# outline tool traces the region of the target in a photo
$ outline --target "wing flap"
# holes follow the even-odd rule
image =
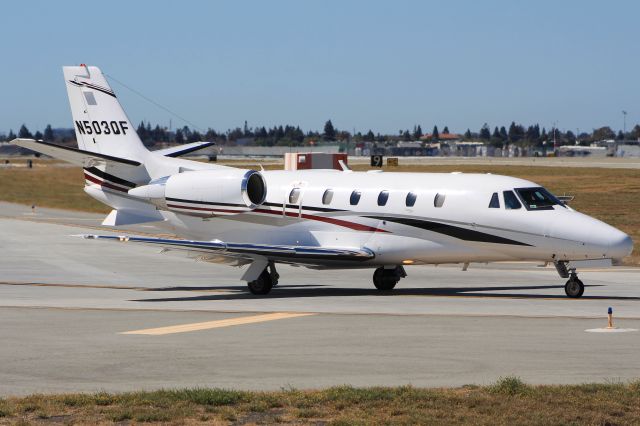
[[[157,245],[170,249],[184,250],[205,253],[217,253],[227,256],[235,256],[247,259],[251,259],[257,256],[263,256],[272,259],[311,261],[326,261],[330,260],[339,261],[364,261],[373,259],[375,256],[373,252],[365,248],[347,248],[300,246],[270,245],[264,244],[230,243],[217,240],[209,241],[186,240],[136,236],[96,235],[80,235],[86,239],[104,240],[139,243]]]

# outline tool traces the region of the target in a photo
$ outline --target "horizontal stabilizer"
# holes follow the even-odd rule
[[[109,162],[136,167],[142,164],[136,161],[112,156],[95,152],[91,152],[79,149],[31,139],[19,139],[21,138],[10,141],[16,145],[43,154],[81,166],[85,166],[91,162]]]
[[[113,209],[101,224],[104,226],[118,226],[131,225],[151,222],[164,221],[164,217],[156,210],[119,210]]]
[[[132,236],[98,235],[80,235],[87,239],[109,240],[113,241],[142,243],[162,246],[168,249],[188,250],[206,254],[217,253],[225,256],[238,257],[246,259],[252,259],[256,256],[261,256],[277,260],[285,261],[294,259],[300,263],[304,263],[303,259],[311,263],[315,260],[356,261],[365,261],[373,259],[375,256],[373,252],[365,248],[331,248],[307,246],[291,246],[243,243],[227,243],[219,240],[209,241],[202,241]]]
[[[163,149],[153,151],[153,153],[168,157],[177,157],[208,148],[216,144],[213,142],[196,142]]]

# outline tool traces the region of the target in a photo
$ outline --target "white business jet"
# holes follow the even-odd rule
[[[84,65],[63,67],[79,149],[26,139],[15,139],[14,144],[84,167],[85,193],[113,208],[102,225],[116,226],[155,222],[182,237],[174,239],[139,236],[87,235],[84,238],[159,245],[171,250],[182,250],[201,260],[249,266],[242,277],[252,294],[267,294],[278,282],[277,263],[300,265],[315,269],[374,268],[373,283],[377,289],[389,292],[406,274],[403,265],[461,263],[466,268],[470,262],[525,261],[553,262],[560,276],[567,279],[565,290],[568,297],[581,297],[585,287],[568,261],[623,258],[631,253],[633,244],[628,235],[598,220],[575,211],[538,184],[521,179],[488,174],[352,172],[344,165],[343,170],[255,171],[185,160],[177,157],[210,144],[197,143],[151,152],[144,147],[100,69]]]

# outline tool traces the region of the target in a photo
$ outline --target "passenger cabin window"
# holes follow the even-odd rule
[[[289,204],[297,204],[300,196],[300,188],[293,188],[290,193],[289,196]]]
[[[330,204],[332,200],[333,196],[333,190],[331,189],[327,189],[324,193],[322,197],[322,203],[326,205]]]
[[[489,208],[500,208],[500,203],[498,195],[498,193],[493,193],[489,204]]]
[[[527,210],[553,210],[553,205],[560,205],[564,207],[563,203],[543,188],[539,187],[535,188],[516,188],[515,190],[518,194],[523,202]]]
[[[356,190],[354,190],[351,195],[350,198],[350,204],[353,205],[357,205],[359,202],[361,196],[361,192]]]
[[[506,210],[507,209],[519,209],[522,207],[521,204],[516,196],[513,191],[504,191],[503,193],[505,205]]]
[[[378,206],[385,206],[388,200],[389,196],[389,192],[387,191],[381,191],[379,194],[377,202]]]
[[[417,194],[413,193],[414,192],[410,192],[407,194],[406,201],[406,206],[408,207],[412,207],[415,205],[417,198]]]
[[[438,208],[442,207],[445,201],[445,195],[443,194],[438,193],[434,198],[434,207]]]

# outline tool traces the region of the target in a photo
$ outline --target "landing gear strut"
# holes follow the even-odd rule
[[[373,275],[373,282],[376,288],[381,291],[390,291],[393,289],[400,279],[406,277],[406,272],[402,266],[397,266],[390,268],[380,267],[376,269]]]
[[[278,284],[279,275],[276,270],[274,262],[269,261],[267,268],[264,269],[257,279],[253,281],[249,281],[247,284],[250,292],[255,295],[265,295],[269,293],[273,287]]]
[[[557,261],[554,263],[557,270],[561,278],[569,278],[565,285],[565,292],[568,297],[573,298],[578,298],[582,296],[584,292],[584,285],[582,281],[578,278],[576,268],[567,268],[567,262]]]

